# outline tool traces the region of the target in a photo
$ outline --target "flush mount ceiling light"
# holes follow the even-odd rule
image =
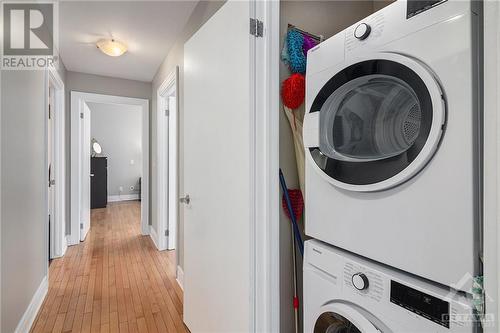
[[[127,46],[124,44],[120,42],[113,39],[100,39],[96,44],[98,49],[102,51],[105,54],[109,56],[116,57],[123,55],[127,50]]]

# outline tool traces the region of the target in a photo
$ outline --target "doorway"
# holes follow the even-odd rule
[[[157,152],[158,160],[157,164],[158,176],[158,225],[156,245],[159,250],[172,250],[176,249],[177,239],[178,207],[178,156],[178,147],[177,143],[178,133],[178,87],[177,87],[179,72],[179,68],[177,66],[157,90]]]
[[[143,99],[79,92],[71,91],[71,145],[72,150],[71,161],[71,229],[70,236],[72,246],[84,240],[90,229],[91,192],[92,188],[91,181],[97,174],[105,183],[105,205],[110,201],[140,200],[141,214],[141,232],[144,236],[149,234],[149,100]],[[115,111],[125,111],[126,109],[138,115],[137,119],[131,120],[133,124],[141,123],[138,128],[141,132],[133,142],[129,142],[126,123],[121,129],[116,123],[123,118],[123,114],[116,116]],[[123,170],[134,169],[137,174],[133,183],[128,184],[118,182],[114,184],[111,179],[101,177],[108,174],[108,169],[116,175],[121,174]],[[110,165],[107,159],[113,147],[118,144],[123,144],[131,151],[140,151],[140,157],[136,158],[113,150],[113,161],[117,161],[117,164]],[[108,119],[103,118],[96,123],[92,119],[99,115],[94,109],[100,106],[109,109]],[[103,125],[98,138],[94,138],[93,128],[98,126]],[[103,170],[91,169],[91,161],[94,168],[101,166]],[[117,135],[102,136],[112,131]],[[105,164],[94,159],[106,159]],[[99,140],[110,142],[107,146]],[[127,156],[124,161],[122,156]],[[108,184],[110,192],[108,196]]]

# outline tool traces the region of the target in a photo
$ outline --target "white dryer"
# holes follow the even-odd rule
[[[394,270],[312,239],[305,244],[304,281],[304,332],[309,333],[430,333],[450,332],[457,333],[476,332],[478,327],[470,300],[462,295],[450,293],[449,289],[425,282],[407,274]]]
[[[397,1],[329,39],[309,51],[306,84],[306,112],[303,131],[306,154],[305,203],[306,234],[312,237],[361,255],[454,288],[469,291],[471,286],[469,277],[479,273],[481,166],[480,58],[478,44],[480,40],[480,1],[443,1]]]

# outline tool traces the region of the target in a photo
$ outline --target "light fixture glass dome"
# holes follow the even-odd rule
[[[113,39],[100,39],[96,44],[99,49],[100,50],[105,54],[109,56],[115,57],[123,55],[127,50],[127,46],[124,43],[117,41]]]
[[[94,157],[102,153],[102,148],[101,146],[95,138],[92,138],[91,143],[92,153],[92,157]]]
[[[94,142],[92,147],[95,154],[101,154],[102,150],[102,149],[99,143],[98,142]]]

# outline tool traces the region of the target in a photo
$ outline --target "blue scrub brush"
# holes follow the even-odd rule
[[[290,70],[294,73],[305,73],[306,69],[306,58],[304,54],[303,46],[304,42],[304,36],[299,32],[293,29],[288,31],[287,36],[286,42],[288,46],[288,59]]]

